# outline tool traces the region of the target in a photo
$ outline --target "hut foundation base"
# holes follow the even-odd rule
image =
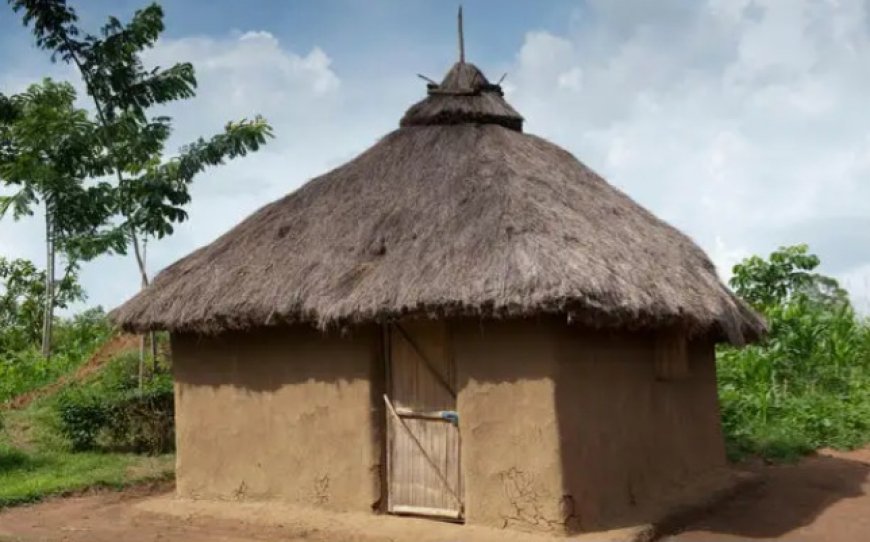
[[[671,495],[664,496],[645,512],[652,518],[650,522],[611,530],[567,535],[532,533],[474,525],[465,525],[415,518],[357,512],[338,512],[274,501],[200,500],[180,498],[170,494],[154,497],[138,502],[135,506],[137,512],[183,518],[215,518],[280,529],[289,538],[302,538],[315,531],[319,541],[337,541],[380,542],[384,540],[415,540],[419,542],[443,542],[457,540],[473,542],[552,542],[569,540],[579,542],[649,542],[676,531],[699,515],[756,483],[759,479],[755,474],[726,468],[712,472],[688,486],[676,489]]]

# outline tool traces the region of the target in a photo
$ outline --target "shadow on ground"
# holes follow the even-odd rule
[[[843,508],[855,508],[857,512],[870,510],[870,449],[853,452],[857,459],[821,455],[809,457],[796,464],[757,468],[762,476],[761,483],[718,508],[686,529],[684,533],[672,539],[685,541],[730,540],[727,536],[719,537],[715,535],[730,535],[742,539],[775,539],[789,534],[816,523],[818,518],[835,505],[841,514]],[[826,531],[826,540],[853,540],[838,537],[837,533]],[[800,535],[797,540],[816,540],[811,536]],[[831,528],[835,528],[839,521],[832,520]],[[842,502],[854,498],[854,504]]]

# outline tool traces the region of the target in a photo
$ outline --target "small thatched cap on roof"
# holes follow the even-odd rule
[[[461,124],[466,123],[495,124],[521,132],[523,119],[503,98],[503,91],[499,85],[490,83],[478,68],[472,64],[458,61],[450,70],[441,83],[428,85],[428,97],[411,107],[401,120],[400,126]]]
[[[560,147],[521,131],[522,118],[475,66],[460,61],[439,85],[430,85],[428,97],[408,110],[397,129],[358,157],[261,209],[224,235],[163,270],[153,283],[111,314],[115,321],[130,331],[163,330],[205,333],[306,321],[322,326],[386,320],[404,315],[504,317],[558,314],[591,326],[653,329],[678,325],[694,334],[707,334],[739,344],[756,339],[764,330],[764,322],[722,284],[709,258],[689,238],[651,214]]]

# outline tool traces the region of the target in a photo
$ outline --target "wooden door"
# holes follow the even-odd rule
[[[387,335],[389,357],[390,383],[385,397],[387,417],[388,510],[392,513],[422,515],[461,520],[463,512],[462,481],[460,472],[460,439],[456,409],[455,367],[446,323],[437,321],[420,321],[389,325]]]

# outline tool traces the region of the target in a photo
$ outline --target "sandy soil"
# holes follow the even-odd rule
[[[254,516],[243,514],[245,505],[221,504],[240,513],[220,519],[201,513],[176,512],[170,515],[150,512],[161,498],[153,495],[168,492],[166,485],[117,493],[105,493],[55,500],[28,507],[10,509],[0,514],[0,541],[143,542],[182,540],[193,542],[290,541],[368,542],[411,540],[417,542],[440,540],[458,540],[456,527],[434,522],[401,518],[377,518],[360,514],[355,531],[348,531],[348,523],[335,520],[328,514],[301,523],[257,520]],[[870,452],[869,448],[848,453],[824,452],[794,465],[753,467],[761,473],[761,483],[699,519],[679,534],[665,539],[675,542],[729,542],[756,540],[856,542],[870,540]],[[491,540],[493,534],[463,526],[461,540]],[[536,539],[522,535],[510,535],[507,539],[518,542]],[[376,523],[380,534],[374,535],[370,528]],[[495,540],[504,539],[505,531]]]

